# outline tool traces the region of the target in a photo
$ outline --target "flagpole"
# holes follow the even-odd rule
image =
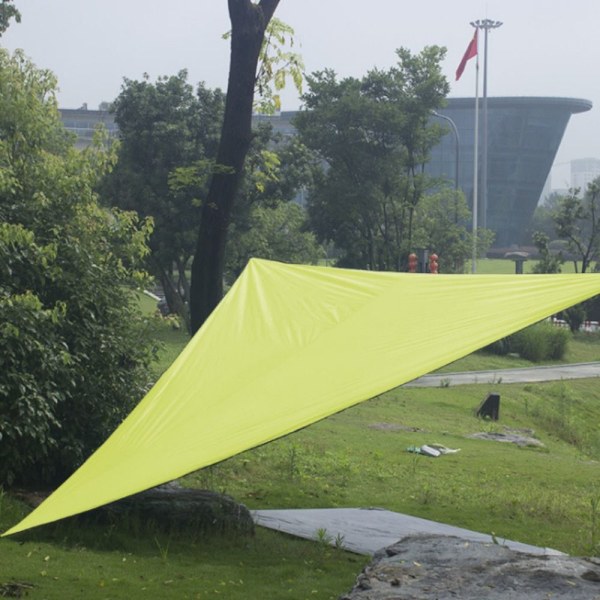
[[[478,227],[478,164],[479,142],[479,52],[476,55],[476,73],[475,96],[475,106],[474,145],[474,159],[473,182],[473,228],[472,226],[473,236],[472,265],[472,273],[475,274],[477,269],[477,249]]]
[[[484,29],[484,58],[483,81],[483,96],[482,100],[483,104],[482,108],[483,124],[483,155],[482,159],[483,163],[482,168],[482,224],[483,228],[487,228],[488,190],[488,96],[487,92],[488,40],[488,34],[491,29],[499,28],[503,23],[500,21],[495,21],[487,18],[483,20],[477,20],[472,24],[478,29]]]

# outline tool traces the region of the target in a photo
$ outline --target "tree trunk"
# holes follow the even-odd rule
[[[153,260],[154,265],[154,269],[161,283],[167,304],[171,313],[177,314],[183,319],[185,326],[188,331],[191,331],[189,311],[176,286],[171,275],[155,260]]]
[[[192,333],[196,332],[222,298],[223,289],[222,279],[227,232],[238,189],[242,178],[244,162],[252,139],[251,123],[255,82],[259,55],[266,28],[280,0],[262,0],[256,5],[250,0],[228,0],[229,11],[232,28],[230,66],[224,118],[217,157],[217,165],[227,167],[213,174],[207,197],[203,205],[198,238],[192,268],[192,278],[190,294],[190,309]]]
[[[189,280],[186,273],[186,267],[189,261],[189,258],[185,260],[176,259],[176,263],[178,274],[178,278],[177,289],[184,302],[187,302],[189,306],[190,292],[190,285]]]

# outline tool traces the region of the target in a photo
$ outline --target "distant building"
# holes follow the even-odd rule
[[[588,184],[600,176],[600,159],[594,158],[582,158],[582,159],[571,160],[571,187],[575,189],[579,189],[584,193],[587,188]]]
[[[540,197],[571,115],[590,110],[593,104],[589,101],[580,99],[545,97],[496,97],[488,99],[488,178],[487,215],[483,214],[481,186],[478,193],[479,223],[484,224],[495,233],[494,248],[507,248],[528,243],[527,229]],[[450,98],[445,108],[439,112],[453,120],[457,127],[460,139],[459,183],[471,206],[473,197],[474,135],[474,98]],[[456,155],[453,135],[450,131],[434,151],[427,170],[432,174],[454,180]],[[480,161],[479,187],[482,181]]]
[[[107,130],[110,137],[118,138],[118,128],[115,122],[113,114],[109,112],[107,103],[102,103],[99,110],[89,110],[84,103],[80,109],[59,109],[63,123],[67,130],[73,133],[77,136],[76,143],[76,147],[80,149],[84,148],[90,145],[94,134],[98,126],[103,125]]]
[[[487,214],[483,213],[483,195],[480,187],[478,195],[479,222],[495,232],[494,248],[504,248],[527,243],[527,228],[540,197],[571,115],[591,110],[592,102],[580,99],[544,97],[488,97],[488,175]],[[448,98],[446,107],[438,112],[453,121],[457,128],[459,140],[459,161],[456,154],[456,139],[446,120],[438,117],[432,117],[448,128],[448,133],[434,149],[426,169],[429,174],[454,181],[457,161],[459,184],[471,206],[473,197],[474,137],[474,98]],[[62,109],[61,113],[66,127],[77,134],[79,147],[89,144],[96,124],[102,122],[112,136],[118,136],[118,131],[113,116],[105,110],[96,111]],[[292,123],[297,111],[283,111],[272,116],[254,116],[254,122],[270,122],[274,130],[288,137],[297,134]],[[587,163],[588,170],[581,169],[581,173],[600,175],[600,160],[588,159],[597,163]],[[480,171],[479,186],[483,182]]]
[[[550,172],[547,177],[542,192],[538,201],[538,205],[544,204],[547,198],[551,195],[553,191],[552,186],[552,173]]]

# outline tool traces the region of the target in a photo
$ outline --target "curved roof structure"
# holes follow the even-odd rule
[[[478,204],[479,224],[493,230],[496,235],[494,247],[505,247],[526,242],[528,226],[543,189],[571,115],[591,110],[593,103],[584,99],[557,97],[489,97],[488,101],[488,168],[487,203],[482,190],[483,106],[480,98],[479,160],[479,181]],[[455,122],[459,135],[459,184],[471,206],[473,197],[474,137],[474,98],[449,98],[446,107],[438,112]],[[456,166],[456,144],[451,130],[435,149],[427,169],[430,174],[454,179]]]

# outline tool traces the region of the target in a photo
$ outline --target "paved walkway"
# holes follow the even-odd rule
[[[360,554],[372,555],[378,550],[391,545],[408,535],[429,534],[452,536],[474,542],[495,543],[490,535],[377,508],[342,508],[332,509],[252,510],[255,524],[307,539],[316,540],[326,540],[333,545],[338,545],[347,550]],[[529,545],[509,540],[499,539],[497,542],[519,552],[542,555],[561,555],[559,551]]]
[[[329,543],[339,545],[347,550],[361,554],[374,554],[377,550],[392,545],[405,536],[419,534],[433,534],[454,536],[471,541],[494,543],[490,535],[381,509],[346,508],[334,509],[252,510],[255,524],[311,540],[327,539]],[[424,376],[404,385],[408,387],[437,387],[448,385],[539,382],[556,380],[600,377],[600,362],[487,371],[448,373]],[[500,539],[500,543],[520,552],[545,555],[562,554],[558,551]]]
[[[448,385],[488,384],[500,383],[522,383],[551,381],[555,380],[589,378],[600,377],[600,362],[544,366],[538,367],[451,373],[428,375],[416,379],[409,383],[405,384],[405,387],[438,387]]]

